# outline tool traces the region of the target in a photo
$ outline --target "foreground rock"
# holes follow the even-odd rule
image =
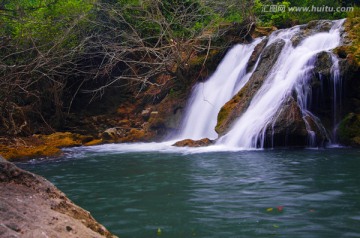
[[[109,232],[106,228],[94,220],[90,213],[79,207],[70,201],[66,196],[47,180],[41,177],[20,169],[13,164],[5,161],[0,156],[0,237],[116,237]]]
[[[173,146],[182,147],[202,147],[211,145],[215,142],[214,141],[207,138],[202,138],[204,139],[197,140],[187,139],[176,142]]]

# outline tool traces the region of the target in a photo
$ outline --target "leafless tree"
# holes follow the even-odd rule
[[[194,2],[187,5],[181,4],[177,4],[164,6],[164,1],[156,0],[145,0],[141,6],[119,6],[115,9],[113,5],[104,3],[98,5],[98,9],[102,12],[102,20],[97,19],[92,23],[99,26],[102,31],[94,36],[93,40],[89,41],[88,49],[98,49],[95,51],[91,50],[91,53],[101,57],[101,62],[95,77],[107,78],[106,82],[100,87],[91,92],[100,94],[109,86],[120,80],[128,80],[142,84],[143,86],[156,84],[153,79],[162,74],[168,75],[172,78],[177,77],[179,72],[187,67],[189,60],[199,52],[206,52],[215,47],[212,43],[213,39],[224,33],[215,22],[217,19],[210,19],[210,12],[206,10],[206,6]],[[130,19],[127,14],[130,12],[136,12]],[[111,74],[114,77],[103,77]]]
[[[162,87],[166,81],[156,80],[161,77],[171,80],[187,80],[185,73],[189,66],[189,62],[199,54],[205,55],[201,59],[204,66],[211,50],[226,46],[226,44],[214,44],[215,40],[224,35],[229,28],[229,24],[221,24],[220,19],[227,12],[228,6],[210,0],[196,1],[179,1],[143,0],[139,5],[108,3],[104,1],[97,1],[89,14],[77,16],[67,28],[63,30],[62,35],[52,42],[42,43],[36,39],[29,37],[25,44],[5,36],[0,39],[0,132],[15,135],[23,133],[31,133],[35,131],[28,125],[36,123],[48,125],[48,128],[60,126],[63,122],[65,114],[70,111],[71,106],[79,92],[91,93],[95,98],[103,95],[106,89],[115,85],[129,85],[141,91],[146,89],[150,85]],[[232,4],[238,4],[240,10],[245,12],[248,7],[245,1],[230,0]],[[69,47],[65,44],[71,36],[76,36],[76,44]],[[96,82],[95,87],[90,87],[89,82]]]

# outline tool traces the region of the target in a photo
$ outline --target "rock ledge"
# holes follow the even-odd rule
[[[91,216],[89,212],[72,203],[67,197],[52,184],[42,177],[23,170],[17,167],[13,164],[0,157],[0,237],[116,237],[109,232],[105,227],[100,224]]]

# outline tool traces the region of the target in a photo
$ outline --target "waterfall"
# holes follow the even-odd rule
[[[299,27],[272,34],[268,44],[280,39],[285,40],[285,45],[279,57],[272,70],[268,75],[263,85],[254,97],[246,111],[236,122],[230,131],[217,142],[219,143],[239,147],[247,148],[264,147],[264,137],[266,128],[272,124],[277,112],[284,104],[286,100],[292,93],[295,89],[297,93],[297,101],[300,107],[303,117],[311,116],[317,124],[319,120],[308,110],[308,96],[309,90],[308,83],[310,70],[314,67],[314,60],[318,53],[325,51],[329,52],[340,44],[339,24],[334,24],[330,31],[318,33],[308,37],[299,45],[294,48],[290,39],[299,31]],[[309,128],[307,123],[307,129],[310,137],[314,137],[314,132]],[[320,130],[324,130],[322,126],[318,125]]]
[[[255,40],[250,44],[240,44],[235,46],[231,49],[229,51],[221,62],[212,76],[204,82],[198,83],[194,88],[187,106],[185,117],[182,123],[181,129],[181,133],[175,136],[178,139],[183,139],[187,138],[194,139],[200,139],[205,137],[214,139],[218,136],[214,129],[217,121],[217,115],[221,107],[244,85],[250,77],[252,72],[247,73],[246,70],[247,63],[256,45],[262,40],[260,38]]]
[[[340,44],[339,24],[335,24],[328,32],[323,32],[312,35],[303,40],[298,46],[293,47],[291,39],[301,28],[297,27],[273,33],[270,37],[268,45],[280,39],[286,42],[279,57],[272,70],[268,75],[263,85],[256,94],[245,112],[235,123],[229,132],[224,136],[218,140],[218,143],[231,146],[247,148],[264,147],[265,133],[267,127],[271,125],[277,113],[282,106],[295,89],[297,93],[297,100],[301,110],[303,117],[309,116],[313,117],[315,122],[319,120],[308,111],[309,106],[307,101],[309,91],[303,88],[308,88],[309,72],[314,66],[314,60],[318,53],[325,51],[329,52]],[[310,136],[314,135],[313,131],[307,128]]]
[[[336,133],[339,122],[339,109],[341,105],[341,101],[342,95],[341,96],[342,88],[342,81],[340,76],[339,61],[337,57],[333,54],[332,55],[331,54],[332,58],[333,65],[331,69],[332,71],[332,79],[333,83],[332,87],[333,95],[333,108],[332,106],[333,114],[333,128],[332,133],[333,143],[337,143],[337,137]]]
[[[309,146],[316,146],[320,143],[317,134],[323,135],[323,141],[329,141],[336,136],[322,125],[321,119],[311,111],[311,98],[312,90],[310,85],[318,55],[322,52],[331,55],[331,71],[333,87],[333,104],[332,108],[333,114],[332,122],[334,131],[338,121],[337,115],[340,97],[338,88],[341,84],[338,60],[332,50],[341,44],[340,29],[344,20],[332,21],[328,30],[318,30],[309,34],[303,26],[298,26],[288,29],[275,31],[269,37],[265,48],[278,42],[284,43],[279,55],[263,78],[263,82],[247,106],[232,123],[230,128],[215,141],[219,145],[240,148],[252,148],[265,147],[265,140],[269,133],[274,133],[274,127],[286,104],[292,102],[296,104],[301,116],[304,129],[307,133]],[[246,73],[247,63],[256,45],[260,43],[261,39],[255,39],[252,44],[237,45],[230,50],[223,60],[214,74],[206,82],[197,84],[194,88],[186,110],[185,116],[178,139],[198,139],[206,137],[215,140],[218,136],[214,129],[217,122],[217,116],[221,107],[243,88],[251,80],[251,76],[258,70],[259,58],[252,72]],[[303,37],[300,42],[294,44],[294,40],[299,35]]]

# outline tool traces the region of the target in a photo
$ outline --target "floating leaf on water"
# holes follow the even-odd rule
[[[275,228],[279,228],[279,226],[275,224],[272,226]]]
[[[157,235],[161,235],[162,231],[159,227],[157,230]]]
[[[280,213],[281,212],[283,211],[283,206],[278,206],[277,209]]]
[[[266,211],[268,212],[272,212],[273,210],[273,208],[267,208]]]

